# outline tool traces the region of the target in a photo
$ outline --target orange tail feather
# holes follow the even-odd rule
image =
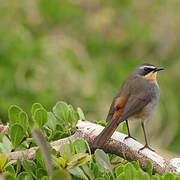
[[[111,120],[103,130],[95,139],[93,143],[93,145],[94,149],[101,148],[110,138],[114,132],[117,128],[120,122],[117,121],[117,119],[113,120]]]

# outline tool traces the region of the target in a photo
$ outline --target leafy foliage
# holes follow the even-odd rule
[[[22,126],[18,124],[15,124],[11,126],[10,132],[10,136],[12,144],[15,150],[19,145],[20,145],[23,139],[25,134],[24,133],[23,128]]]
[[[79,180],[81,179],[86,180],[92,179],[103,180],[133,180],[135,179],[140,180],[161,179],[168,180],[180,178],[176,175],[172,173],[167,173],[162,176],[157,174],[153,175],[152,172],[152,163],[147,160],[147,165],[146,172],[142,170],[137,162],[128,162],[115,155],[110,154],[106,154],[103,150],[97,149],[92,156],[88,143],[82,139],[78,139],[74,141],[69,141],[69,143],[61,145],[60,149],[58,150],[53,149],[48,142],[65,137],[69,136],[75,132],[75,127],[78,119],[85,119],[83,111],[79,108],[76,110],[65,102],[59,101],[53,108],[52,112],[48,112],[41,104],[37,103],[32,105],[31,114],[31,118],[19,107],[15,105],[10,106],[8,113],[9,117],[10,132],[9,136],[1,134],[0,152],[2,153],[0,157],[0,171],[2,172],[5,179],[15,179],[19,180],[23,179],[34,180],[47,180],[50,178],[53,180],[57,179],[72,180],[70,179]],[[5,152],[23,150],[38,145],[39,147],[35,154],[35,160],[28,160],[25,156],[14,165],[12,161],[8,162]],[[119,129],[120,130],[126,132],[126,127],[124,123]],[[105,125],[105,121],[100,121],[101,124]]]
[[[135,66],[142,63],[149,62],[166,68],[165,72],[161,74],[158,78],[161,90],[161,96],[157,111],[157,115],[152,118],[151,124],[149,132],[152,141],[162,147],[180,154],[180,140],[180,125],[179,121],[180,117],[180,112],[178,108],[180,103],[179,85],[180,70],[180,53],[179,49],[180,39],[179,27],[180,5],[180,1],[176,0],[167,0],[140,2],[135,3],[135,0],[113,0],[109,1],[101,0],[99,6],[99,1],[91,0],[84,1],[82,0],[75,1],[59,0],[35,0],[31,1],[15,0],[4,0],[0,8],[0,55],[1,59],[0,64],[0,82],[1,86],[0,107],[0,119],[7,122],[7,108],[13,103],[22,106],[30,117],[29,110],[33,102],[40,102],[49,110],[60,97],[76,106],[81,105],[88,119],[104,119],[111,101],[118,91],[123,81],[129,74]],[[139,126],[135,125],[132,129],[138,136],[140,131],[136,131]],[[171,132],[168,135],[164,132]]]

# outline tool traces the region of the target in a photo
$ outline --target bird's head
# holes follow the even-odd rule
[[[151,80],[155,81],[154,80],[156,81],[157,72],[162,71],[160,70],[164,70],[164,68],[159,68],[154,65],[150,64],[142,64],[136,68],[133,72],[133,74],[142,76],[142,77],[147,80]]]

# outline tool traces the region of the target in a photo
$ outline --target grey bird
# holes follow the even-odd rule
[[[145,139],[145,145],[139,151],[145,148],[152,150],[149,145],[147,139],[146,133],[144,125],[144,121],[150,117],[158,103],[160,95],[159,87],[157,81],[157,72],[163,70],[163,68],[158,68],[154,65],[150,64],[142,64],[133,70],[133,71],[129,76],[124,82],[121,87],[119,92],[114,98],[110,107],[109,112],[107,116],[107,125],[99,135],[95,139],[93,145],[93,149],[100,148],[108,141],[121,122],[126,121],[128,132],[128,136],[125,138],[132,138],[129,128],[128,122],[129,120],[138,119],[140,120],[144,135]]]

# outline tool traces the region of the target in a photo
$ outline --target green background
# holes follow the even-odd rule
[[[180,77],[180,53],[179,49],[180,45],[180,0],[141,1],[129,0],[113,0],[109,1],[93,0],[70,0],[66,1],[58,0],[32,0],[28,1],[18,0],[1,0],[0,11],[0,117],[4,122],[7,121],[7,109],[12,104],[16,104],[21,106],[28,112],[33,102],[41,102],[49,111],[58,100],[63,100],[77,107],[80,106],[84,111],[88,120],[100,120],[105,119],[112,99],[118,91],[123,81],[136,66],[142,63],[149,62],[166,68],[166,71],[159,74],[158,79],[161,90],[161,97],[159,105],[156,111],[147,123],[146,127],[151,144],[157,149],[165,149],[175,153],[180,153],[180,113],[179,108],[180,102],[179,85]],[[130,126],[133,132],[139,141],[143,143],[143,137],[139,122],[132,122]]]

